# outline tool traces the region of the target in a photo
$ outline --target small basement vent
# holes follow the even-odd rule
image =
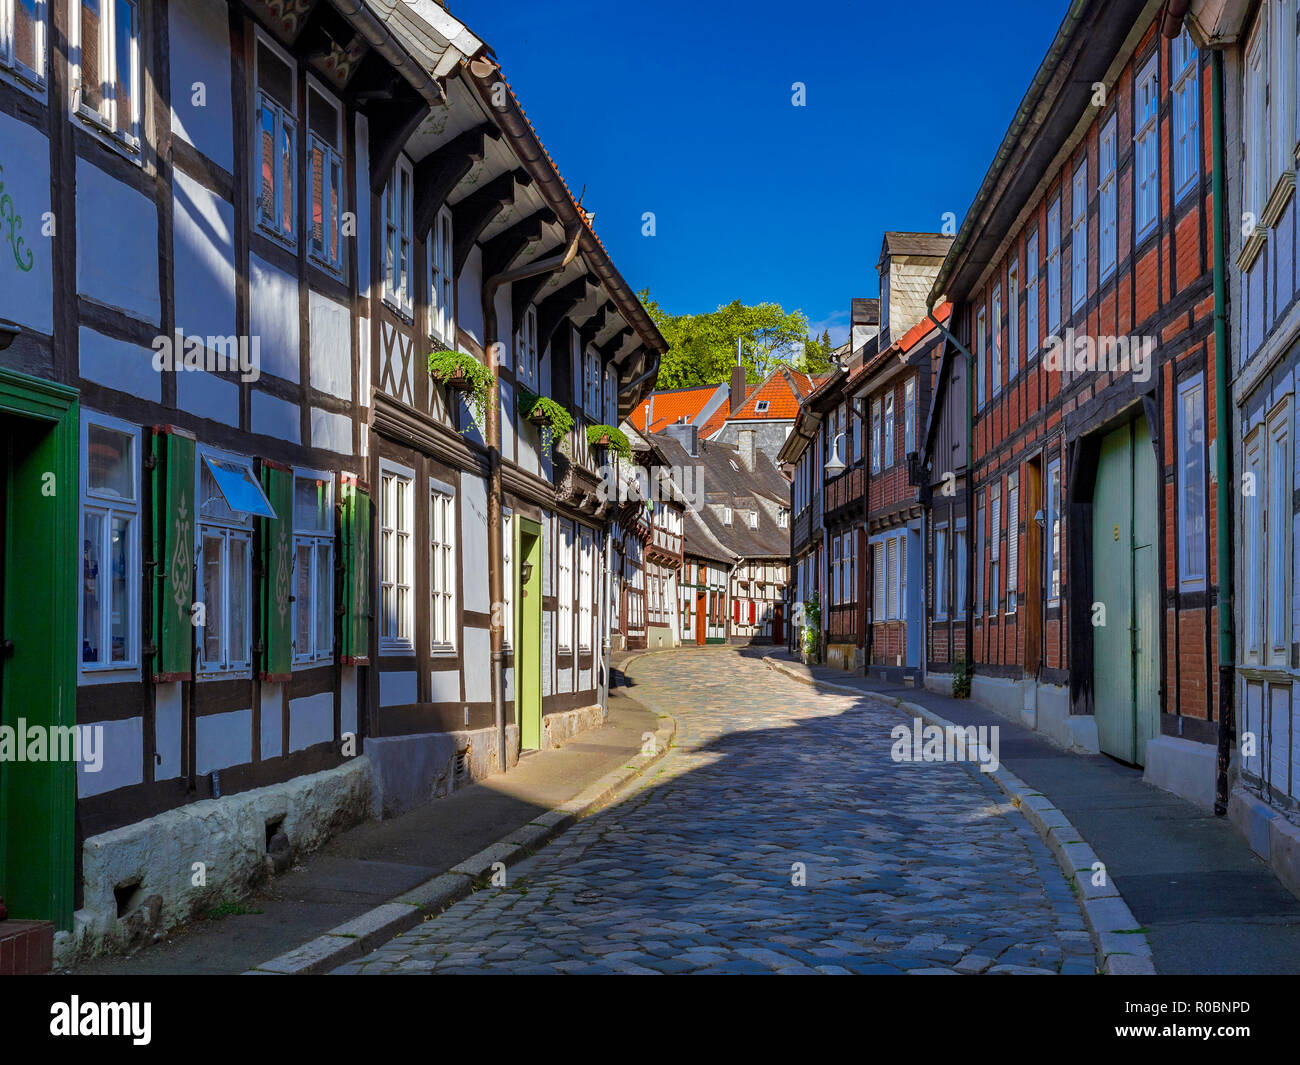
[[[454,764],[454,775],[457,785],[466,782],[470,775],[471,769],[471,762],[472,744],[458,750]]]
[[[124,918],[136,908],[142,900],[142,879],[138,878],[127,883],[114,888],[117,917]]]

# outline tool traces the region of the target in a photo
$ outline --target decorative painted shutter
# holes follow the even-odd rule
[[[342,553],[345,585],[342,600],[343,622],[342,663],[350,665],[369,665],[370,629],[370,532],[372,503],[366,487],[345,474],[342,486]]]
[[[262,486],[276,517],[261,519],[261,565],[260,580],[262,620],[262,680],[287,683],[292,677],[292,656],[293,622],[292,599],[294,555],[293,546],[293,473],[288,467],[262,458],[259,462]]]
[[[152,479],[154,518],[153,547],[154,571],[154,653],[153,680],[158,683],[189,679],[191,675],[194,629],[192,617],[195,537],[195,465],[196,443],[193,435],[170,426],[159,426],[154,429]]]

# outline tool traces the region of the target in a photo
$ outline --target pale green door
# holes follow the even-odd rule
[[[1159,732],[1159,661],[1157,537],[1156,516],[1160,503],[1156,481],[1156,461],[1145,419],[1139,419],[1107,435],[1101,443],[1093,502],[1093,597],[1092,612],[1094,643],[1093,679],[1095,712],[1101,751],[1126,762],[1144,766],[1147,742]]]
[[[541,746],[541,666],[542,632],[542,534],[540,524],[520,517],[515,523],[515,557],[518,561],[515,570],[516,631],[518,635],[515,653],[515,686],[516,712],[520,730],[520,742],[522,750],[536,750]]]

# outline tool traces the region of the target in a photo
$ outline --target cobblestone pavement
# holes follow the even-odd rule
[[[675,973],[768,972],[797,973],[1092,973],[1094,954],[1072,891],[1040,838],[986,776],[967,764],[892,762],[890,729],[907,720],[896,711],[810,688],[768,669],[755,658],[722,648],[647,656],[633,666],[637,692],[678,719],[678,747],[635,791],[573,828],[509,873],[509,886],[484,888],[361,959],[339,968],[338,973]],[[796,886],[796,862],[806,870],[806,885]]]

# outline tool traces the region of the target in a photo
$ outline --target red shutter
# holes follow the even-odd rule
[[[751,600],[749,604],[749,624],[752,625],[756,623],[756,601]]]

